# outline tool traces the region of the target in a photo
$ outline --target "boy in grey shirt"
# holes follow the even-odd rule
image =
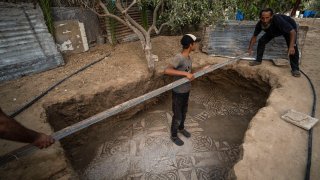
[[[171,138],[174,143],[179,146],[181,146],[185,143],[177,136],[178,131],[187,138],[191,137],[190,133],[184,129],[184,124],[188,107],[189,94],[191,87],[191,82],[189,82],[195,78],[191,71],[192,67],[192,61],[189,54],[196,49],[196,42],[201,40],[195,36],[191,34],[185,34],[181,40],[181,44],[183,48],[182,52],[176,55],[173,59],[171,63],[166,69],[164,73],[168,75],[175,76],[175,80],[182,78],[187,77],[190,81],[175,88],[172,91],[172,108],[173,114],[171,129]]]

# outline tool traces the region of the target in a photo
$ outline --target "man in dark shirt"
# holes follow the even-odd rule
[[[260,38],[258,42],[257,53],[256,61],[250,63],[250,66],[260,65],[261,63],[266,44],[275,37],[280,36],[284,36],[288,47],[288,55],[290,59],[290,63],[292,71],[292,75],[296,77],[300,77],[299,64],[299,53],[298,48],[296,43],[297,41],[297,26],[295,22],[291,17],[279,14],[273,15],[273,10],[269,8],[260,11],[260,21],[256,25],[255,30],[250,42],[248,50],[249,54],[252,54],[252,48],[256,41],[257,37],[262,30],[266,33]]]

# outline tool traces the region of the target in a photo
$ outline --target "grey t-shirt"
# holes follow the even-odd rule
[[[192,61],[190,57],[188,58],[184,57],[181,53],[178,53],[172,60],[171,64],[175,70],[183,71],[191,73],[192,65]],[[177,93],[186,93],[190,91],[191,87],[191,82],[188,82],[174,88],[173,91]],[[174,76],[175,80],[177,80],[181,78],[184,78],[184,76]]]

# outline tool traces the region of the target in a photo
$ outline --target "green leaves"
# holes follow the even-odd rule
[[[168,22],[172,29],[177,29],[187,25],[211,24],[223,19],[227,17],[234,18],[236,7],[236,0],[216,0],[212,1],[208,0],[166,0],[165,3],[165,9],[164,13],[160,16],[160,20],[163,21]]]
[[[140,7],[145,6],[154,7],[161,1],[159,0],[137,0],[137,2],[139,6]]]
[[[308,10],[313,10],[318,11],[318,15],[320,12],[319,13],[320,9],[320,0],[306,0],[308,1],[304,2],[305,9]]]
[[[268,7],[273,9],[275,13],[283,13],[287,11],[289,11],[294,7],[296,0],[284,0],[280,1],[274,0],[237,0],[237,6],[240,10],[244,12],[245,16],[245,19],[250,20],[255,20],[259,18],[259,12],[263,9]]]
[[[40,0],[39,2],[41,9],[42,9],[45,21],[48,28],[48,30],[53,36],[54,29],[53,20],[52,16],[50,0]]]

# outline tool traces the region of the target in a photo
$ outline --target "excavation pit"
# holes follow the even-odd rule
[[[179,135],[185,143],[181,148],[170,142],[170,129],[172,113],[171,108],[171,93],[167,92],[145,103],[118,115],[112,117],[63,139],[61,143],[74,169],[82,179],[218,179],[230,178],[234,164],[241,158],[241,145],[250,121],[260,108],[265,106],[271,87],[266,83],[258,82],[243,77],[233,70],[217,70],[212,73],[193,81],[189,102],[189,108],[185,125],[187,130],[191,132],[191,138],[187,139]],[[151,90],[161,87],[169,82],[170,78],[166,77],[163,81],[156,80],[127,86],[120,90],[111,89],[97,94],[91,99],[82,98],[77,100],[73,99],[63,103],[54,104],[46,108],[48,119],[55,131],[59,130],[123,102],[144,94],[139,89]]]

